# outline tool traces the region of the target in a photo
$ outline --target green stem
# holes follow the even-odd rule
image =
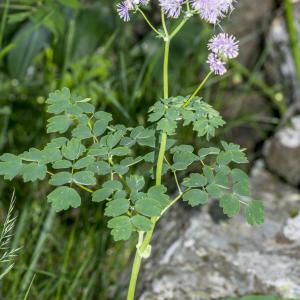
[[[179,200],[180,200],[183,195],[184,194],[190,190],[191,189],[187,189],[187,190],[182,193],[182,191],[174,200],[173,198],[173,202],[172,200],[169,205],[165,207],[161,214],[162,215],[158,218],[160,218],[165,214],[167,210],[171,207]]]
[[[174,176],[175,182],[177,186],[179,193],[182,194],[182,191],[180,187],[177,175],[176,170],[174,170],[172,171]],[[165,156],[164,158],[169,167],[171,168],[171,164],[170,163]]]
[[[184,18],[174,30],[170,35],[170,39],[172,39],[181,29],[185,24],[187,22],[188,18],[186,17],[184,17]]]
[[[151,219],[152,223],[152,227],[151,230],[147,232],[145,237],[140,247],[138,243],[138,248],[135,255],[130,281],[127,297],[127,300],[134,300],[136,285],[137,280],[141,264],[143,254],[147,249],[151,241],[155,226],[159,218],[155,217]],[[163,90],[164,98],[168,98],[168,65],[169,59],[170,41],[166,27],[164,16],[162,13],[162,20],[164,29],[166,34],[164,55],[163,78]],[[167,134],[163,131],[161,135],[161,141],[158,159],[157,161],[156,176],[156,185],[161,185],[162,170],[163,162],[166,148],[167,140]]]
[[[164,32],[166,37],[168,37],[168,31],[166,26],[165,17],[163,11],[161,11],[161,16],[163,28]]]
[[[207,81],[213,72],[211,70],[199,85],[190,97],[183,103],[182,108],[185,108],[197,94],[201,89]]]
[[[286,20],[289,33],[290,41],[294,59],[297,76],[299,84],[300,84],[300,54],[298,46],[298,38],[293,15],[293,8],[292,1],[290,0],[286,0],[284,1],[286,16]]]
[[[164,130],[161,135],[160,147],[159,152],[157,163],[156,172],[156,185],[161,185],[161,181],[163,164],[164,157],[166,149],[167,139],[167,134]]]
[[[133,264],[131,276],[130,283],[128,291],[127,300],[134,300],[135,291],[136,285],[137,280],[141,264],[142,257],[139,254],[137,249],[135,256]]]
[[[137,8],[137,11],[140,12],[143,17],[152,30],[159,35],[161,35],[161,34],[154,26],[144,13],[140,8]]]
[[[187,10],[189,13],[190,9],[189,0],[187,0],[186,3]]]
[[[169,39],[165,42],[164,57],[163,74],[163,83],[164,81],[163,87],[164,99],[168,98],[169,91],[168,86],[168,71],[169,55],[170,43]]]
[[[76,185],[82,189],[90,193],[94,193],[92,192],[94,191],[80,184],[76,183],[74,184]]]

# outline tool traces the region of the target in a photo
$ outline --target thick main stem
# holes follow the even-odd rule
[[[152,228],[146,235],[142,243],[138,248],[136,252],[133,264],[132,270],[129,287],[128,291],[127,300],[134,300],[136,285],[137,280],[141,264],[143,254],[147,249],[151,241],[156,222],[157,222],[158,218],[152,218]],[[167,141],[167,134],[163,131],[161,135],[161,140],[156,170],[156,185],[161,185],[162,170]],[[168,36],[165,42],[164,55],[163,78],[163,84],[164,98],[168,98],[168,67],[169,57],[170,41]]]
[[[133,264],[131,276],[130,283],[128,291],[127,300],[134,300],[134,299],[136,284],[140,268],[142,258],[138,252],[138,250],[137,249],[135,256]]]

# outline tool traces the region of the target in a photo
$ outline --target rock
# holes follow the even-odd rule
[[[299,242],[300,240],[300,214],[296,216],[298,217],[288,219],[286,224],[283,229],[283,233],[286,238],[291,241]]]
[[[291,119],[291,127],[284,128],[280,130],[275,134],[273,138],[266,142],[264,149],[264,154],[267,164],[268,168],[273,171],[280,176],[293,185],[298,186],[300,183],[300,115]]]
[[[264,225],[257,227],[251,227],[245,223],[244,217],[240,216],[231,220],[215,223],[209,214],[209,207],[205,205],[202,209],[187,210],[180,206],[173,208],[159,226],[158,232],[153,243],[153,254],[150,259],[146,260],[140,278],[143,283],[138,287],[138,300],[202,300],[221,299],[225,297],[240,296],[250,294],[276,294],[289,298],[300,299],[300,241],[294,229],[299,227],[298,219],[290,219],[290,213],[300,210],[300,196],[299,191],[280,181],[264,169],[262,161],[255,166],[252,175],[252,187],[255,198],[264,200],[266,208],[266,221]],[[282,238],[283,234],[287,238]]]

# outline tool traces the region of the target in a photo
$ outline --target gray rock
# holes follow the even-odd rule
[[[283,233],[286,238],[291,241],[300,242],[300,214],[296,216],[298,217],[288,219],[286,224],[283,229]]]
[[[277,132],[273,138],[266,142],[264,150],[264,155],[269,169],[275,172],[286,180],[293,185],[298,186],[300,183],[300,115],[291,119],[291,126],[282,129]]]
[[[292,226],[289,214],[300,210],[300,196],[299,191],[281,182],[265,170],[260,162],[252,171],[252,186],[255,198],[261,198],[265,203],[267,216],[265,225],[257,227],[251,227],[245,223],[244,217],[240,216],[232,220],[215,223],[210,216],[208,207],[204,207],[200,210],[186,210],[180,206],[171,210],[165,220],[159,225],[160,229],[153,243],[153,256],[146,261],[140,278],[144,282],[139,287],[137,300],[206,300],[257,293],[266,294],[276,294],[296,299],[300,299],[300,241],[291,228],[295,228],[295,219]]]

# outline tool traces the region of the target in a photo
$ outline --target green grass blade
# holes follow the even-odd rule
[[[44,222],[43,227],[40,233],[38,241],[36,245],[32,256],[31,261],[22,281],[22,284],[20,290],[20,294],[22,294],[27,290],[31,280],[38,261],[45,245],[45,242],[50,231],[51,231],[52,225],[56,215],[55,210],[51,207],[48,212],[47,216]]]
[[[29,286],[24,297],[24,300],[27,300],[29,296],[30,291],[35,278],[36,274],[34,274],[31,281]]]

